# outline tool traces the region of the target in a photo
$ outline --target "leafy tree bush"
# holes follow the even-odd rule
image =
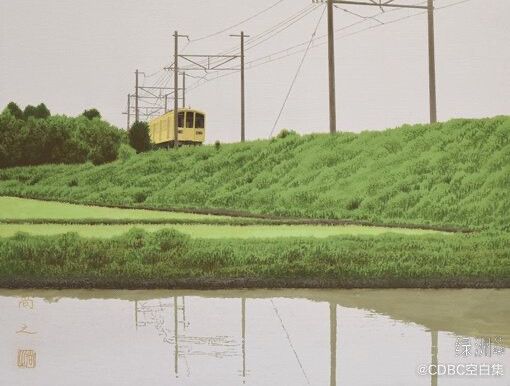
[[[45,119],[51,116],[50,112],[44,103],[40,103],[37,107],[35,107],[31,105],[27,105],[24,110],[23,113],[23,120],[27,120],[31,117],[33,117],[37,119]]]
[[[126,133],[99,119],[90,120],[83,116],[72,118],[61,116],[51,116],[45,105],[41,104],[36,107],[27,106],[23,114],[23,118],[28,117],[27,121],[18,118],[20,109],[14,104],[10,104],[0,115],[0,167],[35,165],[50,163],[81,163],[89,161],[96,165],[114,161],[117,157],[120,145],[124,140]]]
[[[143,122],[137,121],[131,127],[128,133],[129,137],[129,143],[138,153],[143,152],[149,151],[151,148],[151,144],[149,132],[149,127],[147,122]]]
[[[32,105],[27,105],[24,110],[23,113],[23,119],[26,120],[31,117],[35,117],[36,115],[36,107]]]
[[[101,119],[101,115],[99,111],[97,109],[93,108],[94,109],[89,109],[84,111],[82,114],[82,115],[91,120],[95,118]]]
[[[12,115],[17,119],[23,119],[23,112],[16,103],[12,102],[11,102],[7,105],[6,110],[9,110]]]
[[[34,115],[36,119],[45,119],[51,116],[51,114],[49,110],[45,105],[44,103],[40,103],[35,109],[35,115]]]

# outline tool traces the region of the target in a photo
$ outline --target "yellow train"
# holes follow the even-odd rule
[[[206,129],[205,120],[206,117],[204,112],[198,110],[182,108],[178,110],[178,137],[179,145],[201,145],[205,140],[205,133]],[[170,111],[163,115],[149,121],[149,131],[152,143],[162,147],[174,147],[174,111]]]

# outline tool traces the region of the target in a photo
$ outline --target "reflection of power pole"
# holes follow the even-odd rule
[[[437,369],[438,361],[438,332],[436,331],[431,331],[431,353],[432,357],[431,360],[431,364],[435,366],[435,369]],[[437,372],[436,370],[434,375],[431,375],[431,385],[433,386],[437,386],[438,382],[437,376]]]
[[[182,303],[183,319],[183,328],[185,331],[186,327],[186,322],[185,305],[185,298],[186,297],[182,296]]]
[[[138,326],[138,303],[136,299],[135,301],[135,326],[136,330]]]
[[[336,304],[330,302],[330,351],[331,359],[330,368],[330,386],[336,386],[336,359],[337,337],[337,323]]]
[[[176,377],[178,377],[178,357],[179,353],[178,340],[178,309],[177,298],[178,297],[174,296],[174,329],[175,335],[174,333],[175,343],[175,367],[174,369]]]
[[[240,57],[241,61],[241,142],[245,142],[245,47],[244,49],[245,43],[245,38],[249,37],[249,35],[245,35],[243,30],[240,35],[229,35],[235,37],[240,37],[241,41],[241,53]]]
[[[246,298],[242,296],[242,359],[243,357],[242,371],[243,383],[245,383],[246,371],[246,347],[245,343],[246,333]]]

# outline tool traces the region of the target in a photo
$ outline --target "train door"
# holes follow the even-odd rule
[[[183,112],[179,112],[178,115],[178,137],[179,141],[182,141],[183,139],[183,135],[185,123],[185,113]]]
[[[195,115],[195,124],[194,137],[194,141],[197,142],[201,143],[204,141],[205,125],[205,115],[197,112]]]
[[[190,111],[186,112],[186,127],[185,134],[186,132],[185,140],[188,141],[193,142],[194,140],[194,112]]]

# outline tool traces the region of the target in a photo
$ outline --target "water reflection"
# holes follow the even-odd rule
[[[415,290],[372,291],[368,290],[333,291],[307,290],[246,290],[235,291],[0,291],[2,338],[0,384],[18,385],[163,384],[192,385],[343,385],[509,385],[510,358],[507,347],[510,340],[510,290],[419,291]],[[470,376],[426,374],[419,375],[419,365],[439,367],[447,364],[463,365],[489,366],[489,375]],[[501,337],[502,354],[475,356],[476,338],[494,338]],[[471,357],[464,357],[455,350],[460,339],[471,341],[473,350]],[[491,375],[494,364],[503,366],[503,375]],[[38,334],[17,334],[22,327]]]

